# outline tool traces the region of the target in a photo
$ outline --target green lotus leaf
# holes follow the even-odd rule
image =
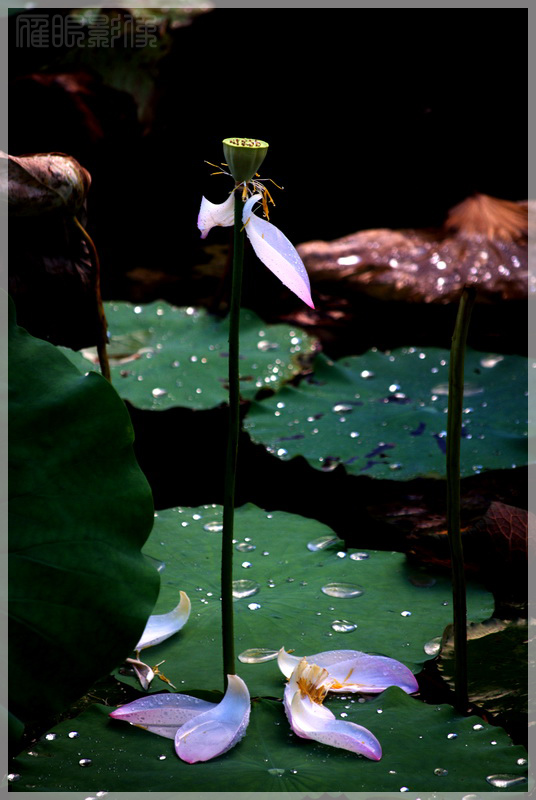
[[[277,651],[283,646],[301,656],[334,649],[353,649],[385,655],[399,660],[417,673],[439,648],[433,641],[452,620],[451,589],[448,578],[409,567],[403,554],[394,552],[343,550],[329,527],[307,518],[283,512],[268,513],[250,504],[236,509],[234,565],[235,593],[235,637],[237,657],[249,650]],[[142,659],[151,665],[166,660],[160,669],[181,692],[185,686],[222,690],[220,594],[220,571],[222,507],[206,506],[195,509],[176,508],[157,512],[154,529],[144,550],[161,574],[161,591],[154,613],[166,613],[178,603],[180,589],[186,591],[192,602],[191,618],[180,632],[158,645],[143,651]],[[246,682],[252,695],[279,696],[285,682],[274,660],[257,663],[270,655],[263,653],[243,657],[255,663],[237,662],[237,672]],[[493,595],[471,582],[467,592],[469,618],[479,622],[489,617],[493,609]],[[307,545],[315,546],[327,536],[335,540],[332,548],[311,551]],[[156,678],[151,685],[152,691],[160,691],[166,686]],[[135,677],[119,677],[139,688]]]
[[[395,686],[370,701],[361,703],[353,698],[328,699],[326,703],[334,714],[372,730],[382,744],[383,756],[377,763],[342,750],[299,738],[291,733],[281,702],[270,700],[253,700],[251,718],[246,735],[233,749],[212,761],[191,765],[181,761],[174,752],[173,741],[109,718],[110,707],[94,706],[74,720],[65,721],[52,730],[53,738],[43,739],[32,747],[31,754],[20,755],[11,766],[11,790],[52,792],[71,791],[99,792],[104,790],[112,800],[116,792],[221,791],[221,787],[232,787],[234,792],[303,792],[346,792],[432,792],[441,797],[443,792],[482,793],[500,791],[526,791],[529,787],[526,775],[527,753],[522,746],[514,746],[504,730],[484,723],[477,717],[462,717],[448,705],[430,706],[410,697]]]
[[[94,372],[83,376],[55,346],[31,336],[17,325],[11,308],[10,325],[10,545],[9,549],[10,677],[10,711],[24,722],[61,711],[123,659],[138,639],[158,595],[158,575],[140,551],[151,530],[153,515],[151,491],[133,456],[133,433],[125,406],[108,382]]]
[[[228,401],[228,321],[210,315],[203,309],[179,308],[162,301],[146,304],[137,306],[124,302],[107,303],[105,307],[111,338],[109,350],[113,383],[122,398],[142,409],[163,410],[179,406],[195,409],[210,409]],[[251,311],[242,310],[240,338],[240,391],[243,399],[252,399],[263,387],[275,391],[301,371],[316,349],[316,340],[300,330],[283,325],[267,325]],[[82,370],[97,369],[97,357],[94,348],[77,353],[66,350],[66,355]]]
[[[254,442],[262,444],[279,458],[288,459],[301,454],[314,467],[328,471],[342,464],[348,473],[384,479],[408,480],[418,477],[445,477],[449,351],[435,348],[403,348],[387,353],[372,350],[363,355],[344,358],[334,363],[322,355],[317,357],[313,374],[296,386],[285,386],[277,396],[253,403],[245,419],[245,428]],[[467,349],[465,364],[464,418],[461,446],[461,475],[468,476],[485,470],[508,468],[527,464],[526,399],[527,360],[519,356],[496,356]]]

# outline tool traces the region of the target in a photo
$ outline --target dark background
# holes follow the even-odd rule
[[[173,49],[160,63],[155,79],[152,123],[143,131],[131,96],[110,89],[98,75],[99,89],[85,99],[101,124],[103,137],[92,136],[87,123],[62,93],[38,85],[24,77],[34,72],[62,72],[66,50],[11,48],[10,153],[60,151],[76,156],[94,178],[88,201],[88,225],[102,252],[104,296],[121,298],[121,274],[138,266],[180,275],[202,257],[196,219],[202,193],[214,202],[223,202],[232,184],[225,176],[210,177],[205,160],[222,161],[221,138],[237,135],[254,136],[269,141],[270,150],[261,172],[286,188],[273,194],[277,204],[271,219],[293,242],[340,237],[360,229],[383,227],[423,227],[440,225],[450,207],[475,191],[513,200],[525,199],[526,66],[523,11],[483,12],[334,10],[216,10],[195,18],[191,25],[175,30]],[[228,231],[211,232],[211,242],[227,242]],[[119,54],[109,47],[110,64]]]

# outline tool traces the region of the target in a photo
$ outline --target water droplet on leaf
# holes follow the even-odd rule
[[[331,627],[335,632],[342,633],[347,633],[352,632],[357,629],[357,624],[347,620],[334,620],[331,625]]]
[[[243,663],[250,664],[267,662],[276,659],[278,655],[278,651],[262,648],[250,648],[238,655],[238,660]]]
[[[246,579],[232,581],[232,594],[235,599],[241,599],[255,595],[260,589],[260,584],[254,581]]]
[[[356,584],[337,582],[331,582],[322,587],[321,591],[325,594],[331,597],[344,598],[344,599],[358,597],[362,595],[364,590]]]

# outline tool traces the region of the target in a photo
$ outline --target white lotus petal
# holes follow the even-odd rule
[[[252,211],[253,206],[257,201],[262,200],[262,195],[257,194],[249,198],[244,205],[242,219],[245,226],[246,233],[258,257],[279,279],[287,287],[310,307],[315,308],[311,296],[310,283],[305,267],[298,253],[290,241],[272,224],[254,215]]]
[[[296,727],[302,732],[298,734],[303,738],[308,738],[330,746],[341,748],[367,757],[373,760],[380,760],[382,755],[381,745],[375,736],[367,729],[352,722],[335,718],[331,711],[329,718],[325,713],[328,709],[312,701],[307,695],[303,697],[298,690],[294,696],[291,706],[291,725],[296,733]]]
[[[202,199],[197,225],[201,233],[201,238],[204,239],[212,228],[216,226],[228,227],[234,224],[234,194],[233,192],[223,204],[213,204],[204,197]]]
[[[180,601],[176,608],[166,614],[158,615],[151,615],[148,620],[144,631],[138,643],[134,649],[138,652],[146,648],[160,643],[179,631],[185,624],[189,617],[191,609],[191,603],[187,594],[183,590],[180,593]]]
[[[154,694],[136,700],[118,708],[110,714],[110,717],[127,722],[164,737],[174,739],[178,729],[194,718],[218,706],[217,705],[191,696],[179,694]]]
[[[397,686],[409,694],[418,691],[418,684],[412,672],[404,665],[394,659],[382,656],[373,656],[359,651],[347,650],[336,650],[314,654],[306,657],[307,662],[328,669],[329,675],[335,682],[331,687],[329,691],[350,693],[354,692],[369,693],[378,693],[393,685]],[[280,669],[286,677],[290,676],[301,659],[288,653],[282,648],[278,657],[278,664]]]
[[[242,679],[235,675],[228,675],[228,686],[224,698],[217,706],[187,723],[177,731],[175,738],[175,750],[180,758],[189,763],[205,761],[220,755],[233,747],[244,735],[249,722],[250,710],[250,696],[246,685]]]

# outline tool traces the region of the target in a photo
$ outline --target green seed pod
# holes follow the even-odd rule
[[[223,139],[224,158],[236,183],[240,183],[249,182],[254,176],[264,160],[269,146],[266,142],[256,139],[232,138]]]

